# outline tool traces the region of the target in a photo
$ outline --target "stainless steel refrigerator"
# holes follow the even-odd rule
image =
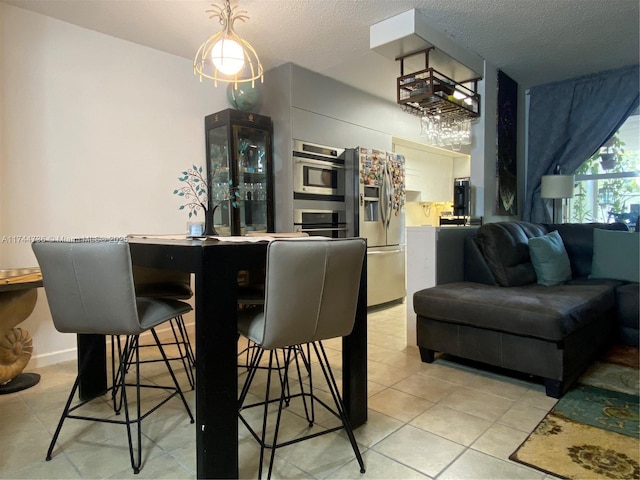
[[[355,236],[367,238],[367,258],[368,306],[377,305],[395,300],[401,299],[406,295],[405,282],[405,163],[403,155],[362,147],[346,150],[346,164],[354,166],[354,199],[353,204]]]

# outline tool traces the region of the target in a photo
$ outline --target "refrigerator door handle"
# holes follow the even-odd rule
[[[388,230],[391,219],[392,195],[393,193],[391,176],[387,164],[384,171],[384,192],[383,196],[385,212],[385,217],[384,222],[385,230]]]
[[[386,169],[383,173],[380,185],[379,200],[379,208],[382,222],[383,226],[386,230],[388,223],[388,211],[387,192]]]

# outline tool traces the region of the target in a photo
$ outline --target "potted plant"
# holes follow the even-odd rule
[[[621,147],[620,142],[616,135],[614,135],[601,147],[600,152],[600,163],[605,172],[614,168],[616,164],[618,153],[620,153]]]
[[[616,133],[599,149],[575,171],[575,176],[594,176],[606,173],[613,174],[608,178],[594,180],[594,187],[589,187],[588,182],[578,181],[576,190],[572,204],[572,220],[579,223],[597,221],[607,222],[619,215],[627,212],[627,200],[640,197],[640,185],[636,182],[629,182],[627,178],[613,176],[617,174],[637,170],[637,155],[625,148],[625,144]],[[601,214],[592,208],[594,201],[600,206]],[[595,189],[596,200],[592,199],[589,193],[591,188]],[[609,159],[608,154],[613,155],[613,163],[609,164],[602,161]]]

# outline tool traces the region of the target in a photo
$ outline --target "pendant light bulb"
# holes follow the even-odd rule
[[[263,67],[254,48],[245,40],[236,34],[233,28],[234,24],[237,20],[243,22],[248,19],[245,11],[238,11],[236,7],[231,7],[229,0],[224,0],[223,6],[212,4],[212,9],[207,11],[211,18],[217,18],[222,27],[220,31],[208,37],[206,41],[200,46],[195,56],[193,66],[195,75],[199,75],[201,82],[204,77],[213,80],[215,87],[221,81],[237,84],[247,82],[254,88],[255,80],[263,81]]]
[[[225,75],[234,75],[240,71],[244,64],[244,52],[242,46],[237,42],[228,38],[221,38],[213,47],[211,53],[212,60],[216,68]]]

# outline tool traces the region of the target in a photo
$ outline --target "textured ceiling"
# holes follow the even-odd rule
[[[395,102],[395,79],[399,73],[398,64],[369,50],[369,26],[415,7],[424,15],[431,26],[449,35],[459,45],[479,55],[526,87],[632,64],[639,62],[639,29],[640,17],[638,0],[231,0],[232,4],[248,12],[248,22],[236,22],[236,31],[253,45],[267,71],[284,63],[291,62]],[[7,3],[182,57],[192,59],[199,45],[220,27],[206,12],[212,2],[205,0],[0,0]]]

